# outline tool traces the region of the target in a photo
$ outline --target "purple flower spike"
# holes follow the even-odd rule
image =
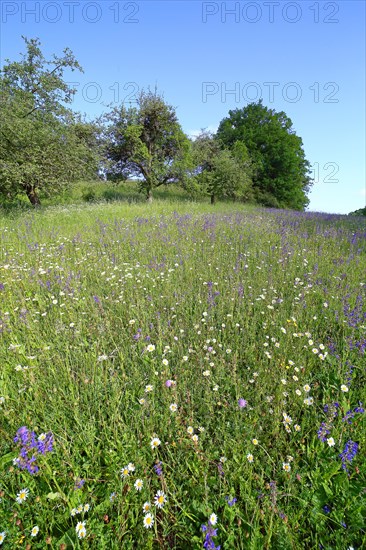
[[[36,464],[39,455],[43,455],[53,450],[53,435],[50,431],[46,434],[41,434],[37,440],[35,431],[29,431],[26,426],[22,426],[17,432],[14,441],[20,448],[18,457],[14,460],[14,464],[18,466],[22,470],[27,470],[32,475],[36,474],[39,470],[39,466]]]

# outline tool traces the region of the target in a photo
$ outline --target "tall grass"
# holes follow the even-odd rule
[[[365,222],[359,218],[247,208],[220,204],[213,210],[206,204],[158,202],[152,205],[124,203],[53,208],[6,218],[1,222],[0,293],[0,435],[0,530],[4,548],[167,548],[186,549],[211,548],[235,549],[364,548],[365,532],[365,368],[366,331]]]

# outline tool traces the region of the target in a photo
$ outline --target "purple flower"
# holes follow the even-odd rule
[[[162,462],[160,461],[158,461],[154,466],[155,473],[159,476],[163,475],[162,474]]]
[[[173,380],[168,380],[165,382],[165,386],[167,387],[171,387],[173,384]]]
[[[25,425],[18,429],[14,441],[20,447],[19,456],[15,460],[15,464],[22,470],[28,470],[29,473],[33,475],[39,471],[39,467],[36,463],[38,455],[43,455],[53,450],[53,434],[50,432],[43,434],[37,439],[34,431],[29,431]]]
[[[76,490],[81,489],[84,485],[85,483],[85,479],[81,479],[76,483],[75,484],[74,490]]]
[[[330,432],[332,426],[329,424],[325,422],[323,422],[320,427],[317,433],[319,439],[321,439],[321,441],[325,442],[327,438],[327,436]]]
[[[352,461],[356,455],[358,450],[358,443],[351,440],[348,440],[343,451],[339,455],[342,461],[342,467],[344,470],[348,472],[347,466],[347,462],[352,462]]]
[[[247,401],[245,399],[241,398],[239,398],[238,403],[239,408],[245,408],[247,405]]]
[[[237,502],[237,498],[235,497],[232,499],[231,500],[229,496],[226,496],[225,499],[227,502],[229,506],[230,507],[231,507]]]
[[[206,534],[205,539],[203,544],[203,548],[210,550],[220,550],[221,546],[216,546],[212,538],[217,536],[217,529],[214,529],[209,519],[207,525],[204,524],[201,526],[202,532]]]

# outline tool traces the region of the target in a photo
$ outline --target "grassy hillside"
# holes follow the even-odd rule
[[[365,535],[365,390],[366,308],[365,303],[366,223],[362,218],[248,208],[241,205],[196,203],[188,201],[157,200],[154,204],[119,202],[64,205],[4,215],[0,220],[0,362],[0,536],[5,548],[87,548],[96,549],[173,548],[272,549],[364,548]]]

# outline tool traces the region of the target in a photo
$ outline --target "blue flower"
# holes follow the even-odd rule
[[[226,496],[225,499],[230,507],[231,507],[237,502],[237,498],[235,497],[232,499],[231,500],[229,496]]]
[[[348,462],[352,462],[352,461],[356,455],[358,450],[358,443],[351,440],[348,440],[342,453],[340,453],[339,457],[341,458],[342,462],[342,468],[348,472],[347,465]]]

